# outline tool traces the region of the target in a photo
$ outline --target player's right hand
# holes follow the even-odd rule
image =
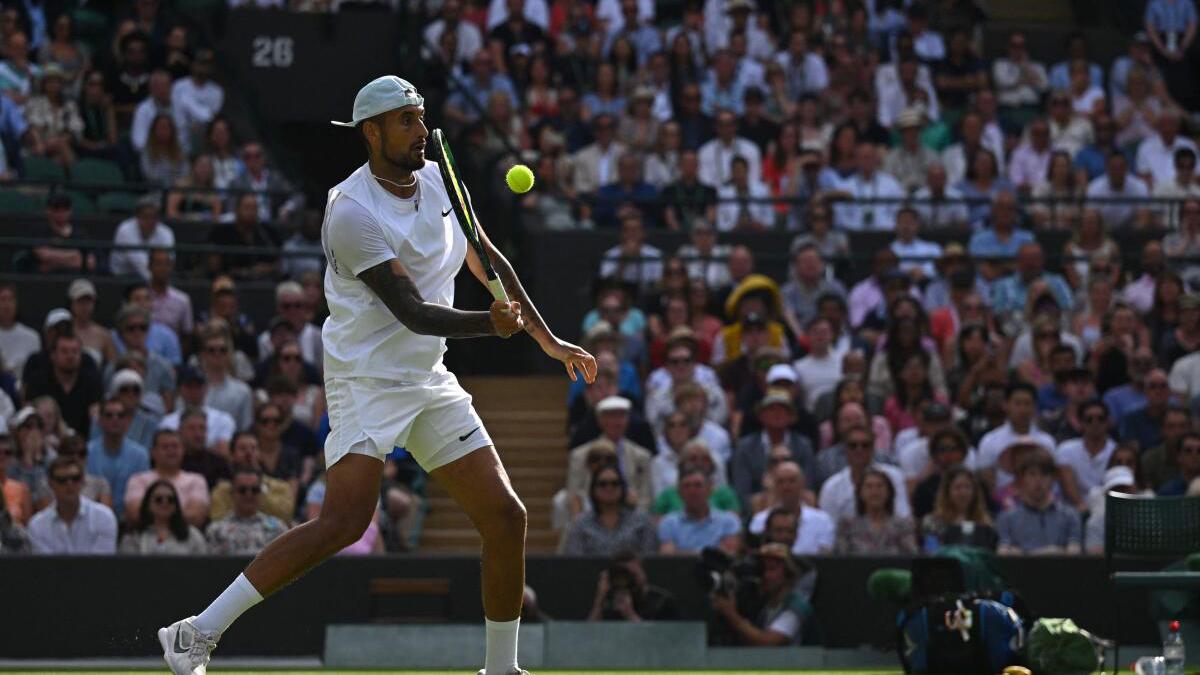
[[[494,301],[489,310],[492,323],[496,330],[497,335],[503,338],[507,338],[514,334],[523,331],[525,326],[521,313],[521,307],[519,302],[515,301],[508,302]]]

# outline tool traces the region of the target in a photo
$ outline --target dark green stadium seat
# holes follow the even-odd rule
[[[77,190],[69,190],[65,192],[72,199],[72,210],[75,215],[94,215],[100,213],[94,199],[87,194]]]
[[[24,167],[24,178],[31,180],[56,181],[61,182],[66,180],[67,176],[65,169],[57,162],[49,158],[36,156],[28,156],[23,159]]]
[[[77,8],[71,13],[75,23],[75,31],[78,36],[85,39],[93,38],[99,40],[109,33],[110,23],[108,16],[102,12],[85,8]]]
[[[121,214],[132,213],[135,209],[138,196],[127,192],[108,192],[101,195],[96,201],[96,206],[99,211],[103,213],[116,213]]]
[[[14,190],[0,190],[0,213],[11,215],[25,215],[42,213],[44,209],[44,201]]]
[[[126,181],[120,168],[116,163],[105,160],[86,158],[78,161],[71,167],[71,178],[73,182],[81,184],[93,184],[116,185],[122,184]]]

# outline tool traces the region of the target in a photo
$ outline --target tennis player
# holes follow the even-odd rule
[[[517,663],[517,640],[524,585],[525,508],[514,489],[469,396],[443,364],[446,338],[507,337],[523,331],[535,339],[547,355],[563,363],[573,381],[578,370],[589,383],[597,372],[594,358],[582,348],[558,339],[544,323],[507,260],[482,233],[480,237],[512,302],[494,302],[487,312],[454,309],[454,279],[464,263],[486,287],[485,271],[456,221],[437,165],[423,156],[427,138],[423,99],[412,84],[396,76],[383,76],[365,85],[355,97],[352,121],[337,125],[357,128],[367,147],[368,161],[329,192],[321,239],[328,263],[323,287],[331,312],[323,327],[325,381],[331,430],[325,445],[327,494],[320,515],[273,540],[206,610],[157,631],[167,664],[175,675],[203,675],[220,635],[245,611],[361,537],[376,511],[384,459],[395,446],[404,446],[464,509],[481,535],[483,605],[486,618],[486,659],[481,675],[523,674]]]

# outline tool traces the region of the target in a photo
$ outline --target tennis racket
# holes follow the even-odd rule
[[[460,178],[449,144],[441,128],[431,131],[430,142],[434,151],[434,160],[439,168],[451,202],[451,207],[468,241],[475,251],[484,268],[488,287],[496,300],[507,303],[509,299],[505,290],[497,275],[480,239],[477,219],[469,193]]]

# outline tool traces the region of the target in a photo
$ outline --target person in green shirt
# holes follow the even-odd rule
[[[716,486],[712,492],[709,502],[712,509],[739,513],[740,507],[738,497],[728,484],[723,484],[716,475],[716,463],[708,446],[700,439],[693,439],[686,444],[679,456],[680,474],[683,466],[693,465],[701,469]],[[661,492],[654,502],[652,509],[654,515],[661,517],[670,513],[683,510],[684,505],[676,486],[672,485]]]

